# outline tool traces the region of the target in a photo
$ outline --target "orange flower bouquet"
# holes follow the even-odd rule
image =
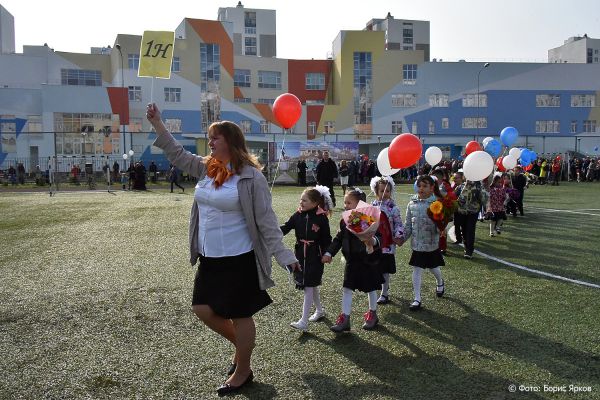
[[[360,201],[355,209],[342,212],[342,217],[346,225],[346,228],[364,242],[367,248],[367,253],[372,253],[374,249],[370,242],[372,238],[378,230],[380,217],[380,209],[363,201]]]
[[[428,215],[439,229],[441,234],[445,235],[445,228],[452,219],[458,207],[457,198],[453,192],[450,192],[440,200],[437,200],[431,203],[427,210]]]

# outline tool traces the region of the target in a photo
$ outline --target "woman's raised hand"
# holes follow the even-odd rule
[[[161,115],[160,111],[155,103],[148,103],[146,111],[146,117],[153,127],[157,134],[162,134],[167,132],[167,131],[161,119]]]

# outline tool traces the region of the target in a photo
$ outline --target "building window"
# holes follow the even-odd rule
[[[578,124],[576,120],[572,120],[571,123],[570,132],[573,133],[577,133],[577,126]]]
[[[392,107],[417,107],[417,94],[411,93],[400,93],[398,94],[392,94],[391,97],[392,103]]]
[[[325,90],[325,73],[305,73],[305,88],[308,90]]]
[[[583,123],[583,132],[586,133],[596,133],[596,120],[584,120]]]
[[[25,132],[33,133],[37,132],[41,132],[43,131],[42,126],[42,122],[41,115],[29,115],[27,121],[26,129]]]
[[[464,94],[463,97],[462,102],[462,106],[465,107],[487,107],[487,94],[479,94],[479,101],[477,101],[477,94]]]
[[[142,123],[142,119],[140,118],[130,118],[129,120],[128,131],[133,133],[137,133],[142,132],[143,128]]]
[[[128,86],[129,101],[136,102],[141,102],[142,100],[142,95],[141,86]]]
[[[171,68],[171,72],[180,72],[180,57],[173,57],[172,62]]]
[[[442,118],[441,123],[441,128],[444,129],[449,129],[449,118],[448,118],[444,117],[446,118]]]
[[[335,121],[325,121],[324,126],[324,133],[327,134],[331,134],[335,133]]]
[[[558,94],[543,94],[539,95],[536,95],[536,107],[560,107],[560,95]]]
[[[428,133],[430,134],[434,134],[435,132],[435,126],[434,121],[430,120],[428,123]]]
[[[308,106],[309,105],[323,105],[325,104],[324,100],[306,100],[305,104]]]
[[[536,122],[536,133],[559,133],[560,131],[560,121],[556,120],[539,120],[537,121]]]
[[[595,107],[595,95],[571,95],[571,107]]]
[[[270,133],[270,124],[269,122],[265,120],[261,120],[260,123],[260,130],[262,134],[266,134]]]
[[[244,134],[248,134],[251,133],[252,129],[252,121],[250,120],[241,120],[240,123],[240,127],[242,131]]]
[[[273,105],[275,100],[276,99],[266,98],[259,98],[257,101],[258,104],[266,104]]]
[[[407,28],[406,25],[403,29],[403,43],[406,44],[413,44],[413,28],[411,27]]]
[[[246,69],[235,69],[234,72],[234,86],[241,87],[250,87],[251,85],[251,71]]]
[[[417,79],[417,64],[404,64],[403,67],[403,83],[406,84],[415,84]]]
[[[220,46],[217,44],[210,44],[200,44],[200,55],[201,91],[214,93],[218,91],[218,87],[220,80]]]
[[[138,70],[139,68],[139,54],[128,54],[128,67],[129,69]]]
[[[244,15],[244,26],[247,27],[252,27],[256,28],[256,12],[245,12]]]
[[[431,94],[429,97],[429,103],[430,107],[448,107],[449,105],[449,95],[447,94]]]
[[[391,130],[393,134],[398,134],[402,133],[402,121],[392,121]]]
[[[180,103],[181,101],[181,88],[164,88],[164,101],[167,102],[171,102]]]
[[[165,126],[169,132],[174,133],[180,133],[181,131],[181,123],[182,123],[181,119],[172,118],[168,118],[164,120],[164,122]]]
[[[257,56],[257,42],[256,37],[245,37],[244,41],[245,43],[245,50],[244,54],[247,55]]]
[[[234,97],[234,102],[237,103],[251,103],[251,98],[241,97],[236,97],[235,99]]]
[[[592,61],[593,49],[589,48],[587,50],[587,63],[592,63]]]
[[[316,122],[312,121],[308,122],[308,135],[315,137],[316,135],[317,127]]]
[[[487,118],[485,117],[481,117],[477,118],[473,117],[462,118],[462,128],[466,129],[470,129],[487,128]]]
[[[412,124],[412,128],[411,133],[416,135],[417,133],[418,135],[418,125],[417,121],[413,121]]]
[[[354,121],[355,125],[370,125],[372,122],[372,54],[369,52],[353,52],[353,83]],[[363,126],[358,129],[354,129],[358,132],[363,132]]]
[[[97,70],[89,70],[67,69],[61,69],[61,85],[88,86],[102,86],[102,78],[101,71]]]
[[[281,72],[275,71],[258,71],[258,87],[260,88],[277,89],[281,89]]]

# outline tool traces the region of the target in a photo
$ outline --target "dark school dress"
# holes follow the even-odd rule
[[[423,251],[419,251],[413,250],[409,262],[410,266],[418,267],[426,269],[432,269],[441,266],[445,266],[444,259],[439,248],[429,252]]]
[[[293,214],[287,222],[280,227],[284,235],[294,229],[296,238],[295,250],[295,254],[302,268],[302,271],[294,271],[294,279],[299,290],[305,287],[313,287],[321,285],[322,278],[324,267],[321,261],[322,255],[330,244],[332,239],[330,232],[329,221],[324,212],[320,209],[314,209],[304,212],[299,211]]]
[[[371,254],[367,253],[365,244],[355,235],[346,228],[346,223],[342,220],[340,222],[340,229],[327,250],[333,257],[341,249],[346,261],[344,276],[343,287],[353,290],[358,290],[367,293],[372,291],[381,289],[381,284],[385,281],[379,265],[382,253],[378,245]],[[375,235],[380,243],[381,235],[378,231]]]

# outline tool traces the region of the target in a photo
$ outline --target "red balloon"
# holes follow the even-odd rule
[[[522,168],[526,171],[530,171],[532,169],[533,165],[533,163],[532,163],[527,166]]]
[[[276,98],[272,108],[275,117],[279,123],[283,128],[288,129],[295,125],[302,113],[302,106],[300,100],[294,95],[290,93],[284,93]]]
[[[507,171],[502,162],[503,158],[502,155],[500,158],[499,156],[497,160],[496,161],[496,165],[498,170],[502,172],[503,172]]]
[[[395,169],[406,168],[413,165],[420,159],[422,152],[422,144],[418,137],[410,133],[404,133],[395,137],[390,144],[388,151],[390,166]]]
[[[466,155],[468,155],[473,152],[482,150],[480,144],[476,141],[471,141],[467,143],[465,147],[465,151]]]

